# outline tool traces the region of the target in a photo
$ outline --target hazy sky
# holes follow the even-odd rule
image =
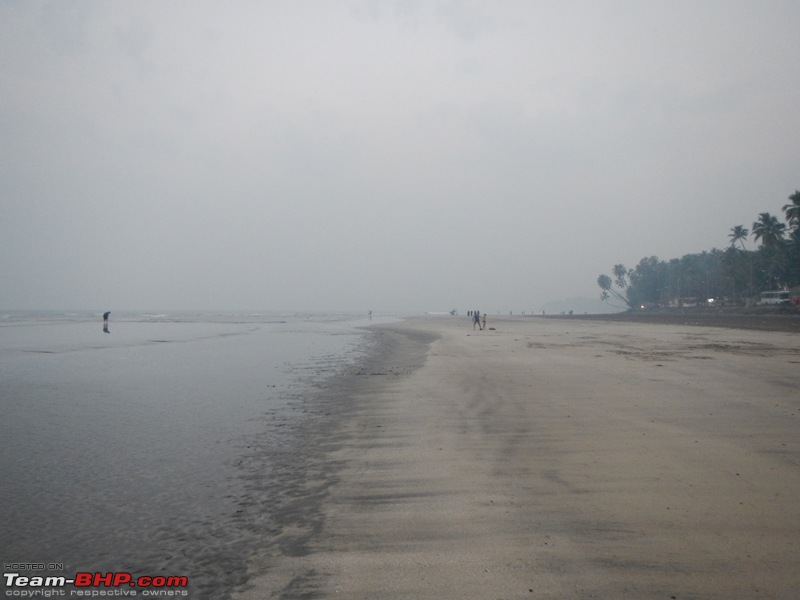
[[[800,1],[703,1],[322,0],[230,1],[0,1],[0,308],[367,310],[381,311],[536,310],[553,299],[598,295],[596,277],[619,261],[633,267],[645,255],[666,259],[727,245],[731,226],[750,226],[761,211],[777,214],[800,183]]]

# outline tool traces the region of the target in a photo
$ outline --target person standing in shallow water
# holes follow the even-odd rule
[[[103,314],[103,331],[106,333],[110,333],[108,326],[108,321],[110,313],[110,311],[108,311]]]

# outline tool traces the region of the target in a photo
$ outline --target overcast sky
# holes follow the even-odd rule
[[[619,261],[633,267],[644,255],[668,259],[727,245],[731,226],[751,226],[760,211],[778,215],[800,183],[800,1],[598,1],[422,0],[42,2],[1,0],[0,16],[0,308],[352,310],[356,311],[537,310],[551,300],[600,294],[595,279]]]

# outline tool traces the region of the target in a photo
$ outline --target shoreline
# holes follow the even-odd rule
[[[278,598],[315,598],[323,584],[319,573],[303,566],[304,558],[313,552],[313,545],[324,533],[326,500],[332,487],[340,483],[340,471],[344,464],[335,455],[354,441],[347,430],[359,407],[354,401],[354,396],[377,394],[388,382],[406,376],[424,365],[427,347],[437,336],[424,332],[397,331],[397,323],[363,326],[370,332],[363,358],[340,373],[324,380],[322,386],[308,396],[296,399],[291,406],[304,415],[281,434],[286,446],[280,447],[271,440],[250,460],[263,461],[267,465],[263,470],[254,464],[252,482],[253,497],[262,494],[261,508],[267,528],[262,533],[269,538],[266,551],[252,558],[246,585],[232,594],[233,599]],[[275,428],[268,428],[264,435],[275,435]]]
[[[270,552],[252,560],[250,584],[234,598],[530,598],[545,600],[568,597],[748,599],[789,597],[799,585],[796,541],[800,525],[795,503],[800,494],[800,403],[791,391],[800,388],[800,349],[791,333],[571,318],[492,318],[494,330],[473,332],[465,317],[422,317],[372,328],[376,343],[367,361],[309,401],[327,419],[311,419],[302,433],[310,453],[300,471],[285,474],[296,479],[293,500]]]

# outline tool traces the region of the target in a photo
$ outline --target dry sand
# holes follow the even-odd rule
[[[328,427],[309,433],[309,442],[320,449],[303,473],[309,496],[306,519],[296,518],[304,505],[300,495],[271,555],[260,557],[252,567],[261,573],[237,598],[464,599],[787,599],[800,597],[800,339],[792,333],[651,324],[531,318],[489,319],[490,331],[474,331],[467,318],[418,318],[378,328],[383,350],[328,401],[337,414]]]

